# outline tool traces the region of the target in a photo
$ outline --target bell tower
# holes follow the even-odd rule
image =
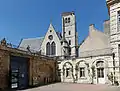
[[[66,12],[62,13],[62,34],[63,38],[67,41],[69,48],[69,55],[72,57],[76,57],[77,55],[77,49],[78,41],[76,27],[76,22],[75,13],[73,12]]]

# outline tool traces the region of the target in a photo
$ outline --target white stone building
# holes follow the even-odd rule
[[[68,82],[83,83],[104,84],[115,84],[120,83],[120,1],[118,0],[106,0],[110,17],[110,20],[106,20],[104,23],[104,32],[102,32],[96,29],[92,23],[89,27],[89,34],[85,40],[83,40],[83,42],[78,45],[78,35],[76,29],[76,20],[74,12],[68,12],[62,13],[62,34],[58,32],[55,31],[55,29],[51,23],[50,25],[47,32],[45,36],[40,38],[24,39],[20,42],[19,48],[27,51],[40,53],[42,55],[52,57],[58,57],[59,67],[61,79],[62,82]]]
[[[96,84],[100,83],[103,84],[107,83],[111,83],[108,78],[108,75],[111,75],[111,71],[113,74],[113,57],[112,48],[110,47],[110,43],[109,36],[101,32],[96,29],[95,29],[93,25],[90,25],[89,30],[89,35],[81,44],[79,48],[79,56],[80,57],[67,60],[62,61],[59,65],[61,70],[61,78],[62,82],[68,82],[85,83],[92,83]]]
[[[69,82],[84,83],[103,84],[116,84],[120,83],[120,30],[119,32],[120,28],[120,1],[118,0],[107,0],[108,9],[110,17],[110,20],[105,21],[104,24],[104,33],[99,31],[96,29],[95,29],[94,25],[90,25],[89,28],[89,34],[87,38],[80,44],[79,49],[79,56],[76,58],[71,59],[62,61],[59,65],[61,72],[61,81],[64,82]]]

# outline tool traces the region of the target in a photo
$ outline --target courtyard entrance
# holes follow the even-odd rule
[[[10,59],[10,88],[15,89],[23,89],[27,88],[29,83],[29,79],[28,74],[29,74],[28,67],[28,60],[30,59],[27,58],[15,56],[11,56]]]

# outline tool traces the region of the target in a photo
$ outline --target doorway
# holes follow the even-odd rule
[[[15,89],[23,89],[28,88],[29,82],[29,72],[28,67],[29,69],[28,64],[29,59],[24,57],[14,56],[10,56],[10,88]]]
[[[98,61],[96,65],[97,67],[97,80],[98,82],[96,83],[101,84],[105,84],[105,76],[104,63],[103,61]]]

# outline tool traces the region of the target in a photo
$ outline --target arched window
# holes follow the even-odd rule
[[[49,41],[46,45],[46,55],[50,55],[50,44]]]
[[[104,62],[102,61],[98,61],[96,64],[97,68],[97,72],[98,78],[104,78]]]
[[[72,74],[73,70],[73,65],[71,63],[67,62],[63,65],[63,77],[64,75],[67,79],[68,78],[70,77],[71,79],[73,72]]]
[[[51,55],[56,55],[56,46],[55,42],[52,42],[51,47]]]

